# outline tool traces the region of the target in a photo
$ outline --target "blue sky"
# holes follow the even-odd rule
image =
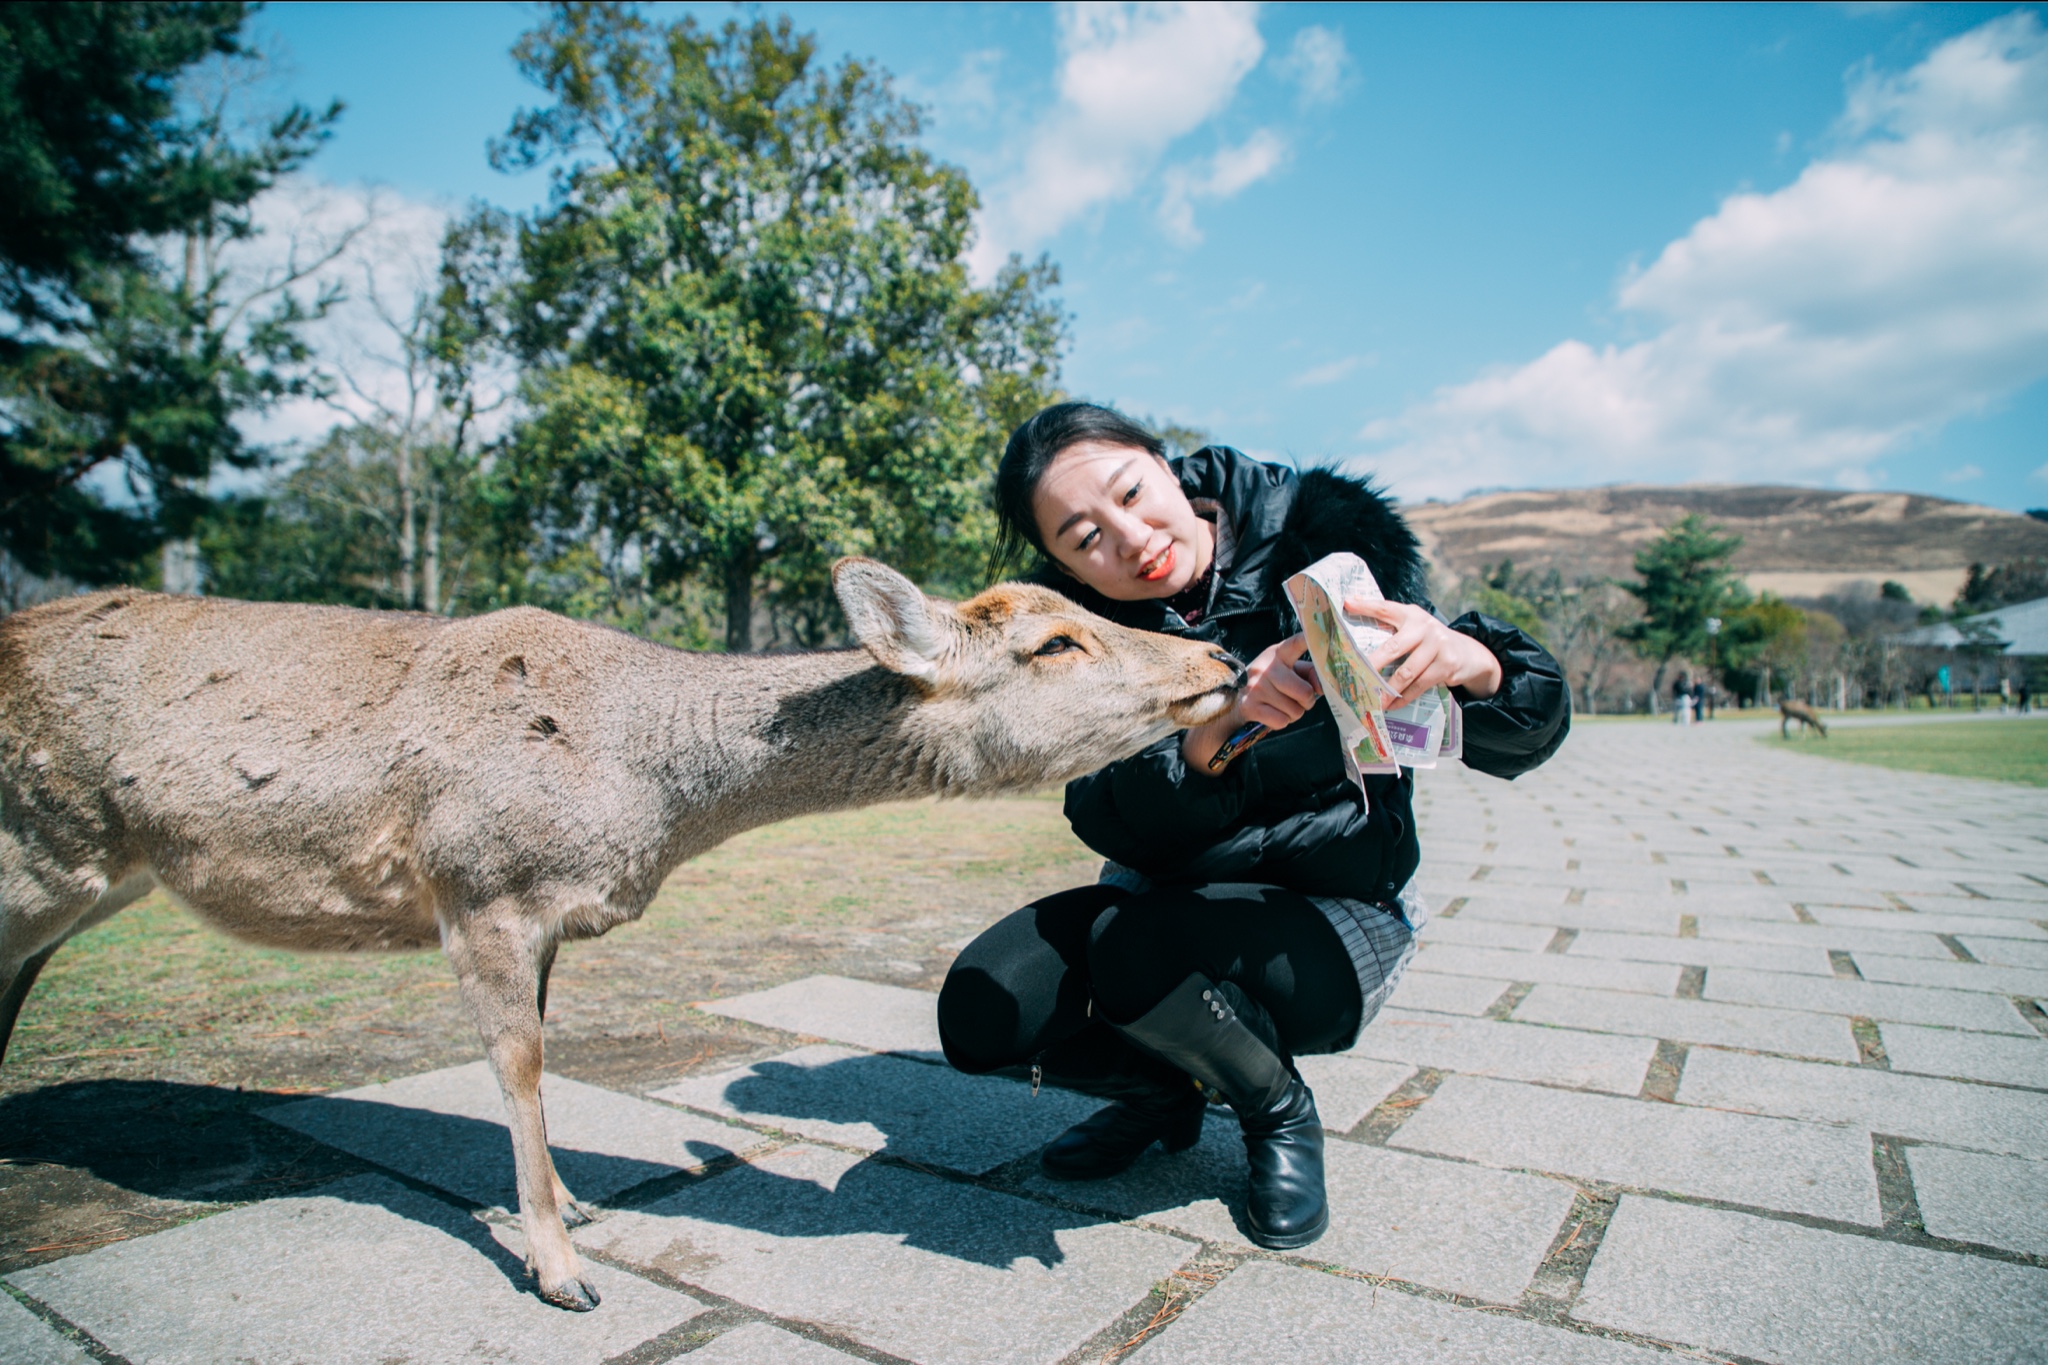
[[[2048,44],[2035,8],[2006,6],[914,6],[801,4],[786,7],[828,60],[872,59],[928,111],[927,146],[968,170],[984,198],[980,269],[1009,249],[1053,257],[1074,328],[1065,381],[1073,392],[1182,421],[1268,457],[1378,467],[1406,497],[1456,496],[1477,487],[1731,480],[1922,491],[2014,508],[2048,505]],[[491,172],[483,147],[536,92],[516,76],[505,52],[533,16],[526,6],[287,4],[263,12],[256,27],[281,50],[284,90],[311,103],[340,95],[350,108],[312,173],[338,187],[378,183],[423,221],[476,197],[527,210],[544,198],[545,178]],[[679,6],[714,22],[749,9]]]

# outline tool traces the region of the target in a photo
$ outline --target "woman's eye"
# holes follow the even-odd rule
[[[1085,552],[1099,536],[1100,532],[1098,528],[1089,530],[1079,541],[1077,548]]]
[[[1124,505],[1128,505],[1136,499],[1143,485],[1141,481],[1132,486],[1126,494],[1123,501]]]
[[[1034,651],[1038,657],[1045,657],[1055,655],[1079,648],[1075,641],[1065,636],[1054,636]]]

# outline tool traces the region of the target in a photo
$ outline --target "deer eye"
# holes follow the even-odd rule
[[[1048,640],[1035,651],[1036,657],[1048,657],[1081,648],[1074,640],[1064,635],[1057,635]]]

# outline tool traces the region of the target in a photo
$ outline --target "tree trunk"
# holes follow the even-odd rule
[[[440,544],[441,521],[438,489],[429,488],[423,562],[421,608],[428,613],[437,614],[441,611],[440,593],[441,567]]]
[[[398,592],[401,608],[409,610],[417,607],[416,570],[418,530],[417,519],[417,495],[414,486],[411,451],[408,445],[401,442],[398,448],[396,466],[400,506],[399,545],[399,577]]]
[[[728,560],[725,570],[726,647],[731,653],[750,652],[753,648],[752,616],[753,594],[753,556],[745,555]]]

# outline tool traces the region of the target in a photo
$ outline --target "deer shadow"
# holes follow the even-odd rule
[[[1051,1088],[1033,1102],[1026,1086],[892,1057],[861,1056],[810,1068],[769,1061],[728,1088],[728,1100],[758,1125],[798,1130],[808,1122],[867,1126],[867,1157],[823,1147],[775,1154],[755,1164],[729,1160],[766,1138],[736,1126],[729,1145],[687,1137],[667,1161],[555,1145],[554,1154],[565,1184],[597,1209],[681,1217],[785,1239],[882,1233],[911,1248],[1000,1270],[1026,1257],[1050,1268],[1065,1259],[1058,1234],[1103,1223],[1104,1218],[1021,1198],[961,1179],[1028,1153],[1095,1103]],[[163,1081],[95,1080],[60,1084],[0,1098],[0,1158],[24,1172],[48,1166],[46,1201],[201,1204],[321,1195],[374,1206],[454,1236],[481,1254],[522,1290],[531,1286],[517,1254],[506,1249],[475,1215],[494,1206],[517,1209],[510,1139],[503,1123],[363,1099],[331,1099]],[[0,1264],[19,1264],[30,1243],[0,1224]],[[402,1181],[349,1179],[368,1174],[396,1175]]]

